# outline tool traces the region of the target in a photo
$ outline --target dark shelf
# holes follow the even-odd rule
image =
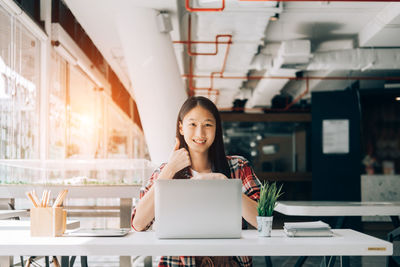
[[[237,121],[254,122],[311,122],[311,113],[269,113],[265,114],[259,113],[226,113],[222,112],[224,113],[220,113],[221,117],[221,120],[226,122],[229,121],[233,122]]]
[[[310,172],[259,172],[257,173],[256,173],[260,181],[264,181],[264,180],[268,181],[287,182],[311,182],[312,180],[312,173]]]

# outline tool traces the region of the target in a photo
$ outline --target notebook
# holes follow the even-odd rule
[[[333,236],[333,232],[332,232],[330,227],[328,224],[321,221],[315,221],[311,222],[306,222],[288,223],[284,223],[284,231],[287,236],[292,237],[322,237]]]
[[[241,238],[242,216],[242,201],[241,197],[242,191],[242,181],[238,179],[214,180],[201,180],[184,179],[180,180],[156,180],[155,185],[155,226],[156,237],[161,238]]]
[[[96,237],[118,237],[127,235],[130,231],[130,229],[124,228],[119,229],[117,228],[82,228],[75,231],[67,232],[63,235],[66,236],[75,236]]]

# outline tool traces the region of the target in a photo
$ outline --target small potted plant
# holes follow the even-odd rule
[[[282,185],[278,188],[275,182],[270,184],[267,182],[263,183],[265,184],[261,184],[260,197],[257,207],[258,212],[257,221],[258,226],[257,227],[258,231],[258,235],[262,237],[267,237],[271,236],[272,225],[273,219],[273,212],[276,205],[277,199],[284,193],[281,193]]]

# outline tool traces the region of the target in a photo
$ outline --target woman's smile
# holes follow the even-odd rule
[[[197,144],[201,145],[205,144],[207,140],[205,139],[193,139],[193,142]]]

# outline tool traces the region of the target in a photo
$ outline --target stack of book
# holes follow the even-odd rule
[[[315,221],[311,222],[304,222],[288,223],[284,223],[284,231],[287,236],[292,237],[322,237],[333,236],[333,232],[332,232],[330,227],[328,224],[321,221]]]

